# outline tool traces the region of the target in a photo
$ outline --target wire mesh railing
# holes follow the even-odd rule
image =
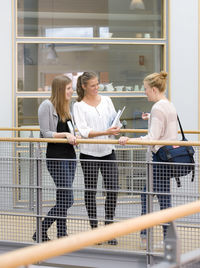
[[[49,239],[53,240],[58,237],[57,228],[57,219],[66,220],[67,232],[69,236],[82,232],[90,230],[92,220],[98,222],[98,226],[104,226],[106,222],[119,222],[133,217],[137,217],[144,213],[151,213],[171,206],[173,207],[195,201],[199,199],[199,142],[170,142],[177,145],[188,144],[193,145],[195,150],[195,180],[191,183],[191,174],[180,178],[182,187],[178,187],[174,178],[167,181],[164,174],[160,174],[159,182],[155,182],[152,173],[153,164],[148,148],[151,144],[157,144],[157,142],[145,142],[137,141],[124,147],[117,145],[117,140],[111,140],[110,143],[116,144],[116,161],[97,161],[93,167],[88,160],[80,160],[78,147],[76,151],[77,159],[72,161],[75,167],[75,174],[72,186],[66,185],[56,185],[49,171],[47,161],[49,161],[57,176],[62,176],[64,171],[56,168],[61,164],[61,160],[55,159],[47,160],[45,155],[46,149],[46,143],[53,140],[17,138],[0,138],[0,145],[0,174],[1,207],[0,212],[1,225],[0,240],[5,241],[24,243],[33,243],[33,235],[36,230],[36,241],[42,241],[42,226],[45,216],[53,222],[47,232]],[[164,254],[163,237],[169,224],[154,226],[145,233],[146,240],[143,244],[144,233],[137,232],[121,236],[117,241],[116,245],[107,242],[93,246],[96,250],[103,249],[114,251],[127,252],[142,254],[146,257]],[[181,254],[200,248],[200,237],[199,213],[176,220],[177,232],[181,242]],[[102,166],[98,175],[97,185],[86,184],[83,171],[83,161],[86,165],[86,174],[93,177],[96,164]],[[57,191],[61,192],[61,201],[58,215],[48,215],[49,210],[56,205]],[[73,205],[67,208],[67,215],[65,211],[65,204],[69,202],[70,191],[73,191]],[[116,165],[117,173],[111,168],[112,164]],[[96,200],[96,215],[94,211],[94,196]],[[112,172],[117,179],[116,183],[112,177]],[[58,142],[68,142],[61,138]],[[161,164],[157,163],[157,173]],[[88,140],[80,140],[80,142],[91,142]],[[88,204],[86,204],[86,193],[88,197]],[[158,144],[168,144],[162,141]],[[56,138],[52,142],[57,142]]]

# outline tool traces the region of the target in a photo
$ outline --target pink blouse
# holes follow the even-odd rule
[[[148,133],[146,136],[142,136],[141,139],[146,140],[165,140],[174,141],[178,139],[178,129],[177,114],[176,110],[174,106],[170,101],[162,99],[154,104],[151,111],[150,117],[148,123]],[[151,150],[155,153],[157,152],[160,147],[162,147],[162,145],[156,145],[151,147]]]

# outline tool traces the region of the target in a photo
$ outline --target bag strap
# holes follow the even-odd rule
[[[177,114],[177,118],[181,132],[182,136],[182,139],[183,141],[186,140],[185,136],[181,123],[178,115]]]
[[[186,140],[182,126],[178,115],[177,114],[177,118],[181,132],[182,136],[182,139],[183,141]],[[194,181],[195,173],[195,167],[193,167],[192,172],[192,176],[191,181],[193,182]],[[194,163],[194,160],[190,153],[189,153],[192,163]],[[178,187],[180,187],[179,185]]]

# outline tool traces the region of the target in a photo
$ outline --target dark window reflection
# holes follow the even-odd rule
[[[163,14],[162,16],[163,0],[79,0],[18,0],[18,36],[37,36],[60,37],[80,37],[84,38],[89,37],[112,38],[161,38],[162,36]]]
[[[68,44],[18,44],[18,91],[34,91],[36,92],[51,91],[51,83],[54,77],[59,74],[63,74],[71,76],[73,79],[73,86],[75,91],[76,79],[82,72],[91,70],[96,72],[99,76],[100,84],[100,90],[110,92],[114,91],[119,92],[137,92],[144,91],[142,79],[148,74],[156,71],[159,72],[163,67],[162,56],[163,50],[161,45],[112,45],[82,44],[78,45]]]
[[[121,119],[121,120],[123,127],[121,128],[132,129],[147,129],[148,127],[148,121],[141,118],[142,114],[142,112],[150,112],[152,105],[152,103],[148,101],[146,97],[128,98],[121,98],[117,97],[119,98],[112,98],[112,100],[116,109],[116,110],[120,109],[125,106],[126,106],[126,108],[123,113]],[[126,136],[133,137],[137,137],[146,134],[136,133],[127,133]]]
[[[130,97],[113,97],[112,100],[116,110],[121,109],[124,105],[126,108],[120,120],[123,124],[125,120],[127,130],[128,129],[147,129],[147,121],[142,120],[141,117],[142,112],[150,112],[153,103],[147,101],[147,97],[136,97],[138,98]],[[29,126],[38,126],[38,108],[41,103],[46,99],[44,98],[18,98],[17,102],[18,116],[18,127]],[[136,137],[142,134],[126,134],[131,137]],[[72,100],[72,105],[76,100],[74,97]]]

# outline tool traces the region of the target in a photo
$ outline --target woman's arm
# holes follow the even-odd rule
[[[68,142],[73,145],[77,145],[76,139],[77,139],[74,135],[68,132],[55,132],[53,136],[53,138],[67,138]]]
[[[141,136],[141,139],[146,140],[159,140],[161,138],[162,134],[164,128],[165,116],[161,110],[159,109],[152,109],[151,114],[151,118],[150,125],[148,130],[148,134],[145,136]]]
[[[50,122],[51,106],[51,102],[49,101],[43,101],[39,107],[38,112],[38,119],[40,128],[41,136],[44,138],[53,138],[55,131],[55,130],[50,129]]]
[[[146,136],[142,136],[138,138],[132,138],[124,137],[120,137],[119,142],[120,145],[124,145],[128,142],[126,141],[143,140],[159,140],[161,136],[162,130],[163,132],[164,122],[164,115],[160,110],[154,109],[151,114],[151,122],[150,127]]]
[[[40,131],[42,135],[42,137],[47,138],[67,138],[69,143],[75,145],[76,143],[76,137],[70,133],[68,132],[60,132],[60,133],[53,131],[50,128],[50,117],[51,113],[54,113],[51,110],[51,103],[49,102],[45,102],[41,104],[38,111],[38,116],[40,128]]]
[[[120,131],[120,127],[111,127],[104,131],[95,131],[91,130],[88,135],[89,138],[97,137],[97,136],[112,135],[119,135]]]

